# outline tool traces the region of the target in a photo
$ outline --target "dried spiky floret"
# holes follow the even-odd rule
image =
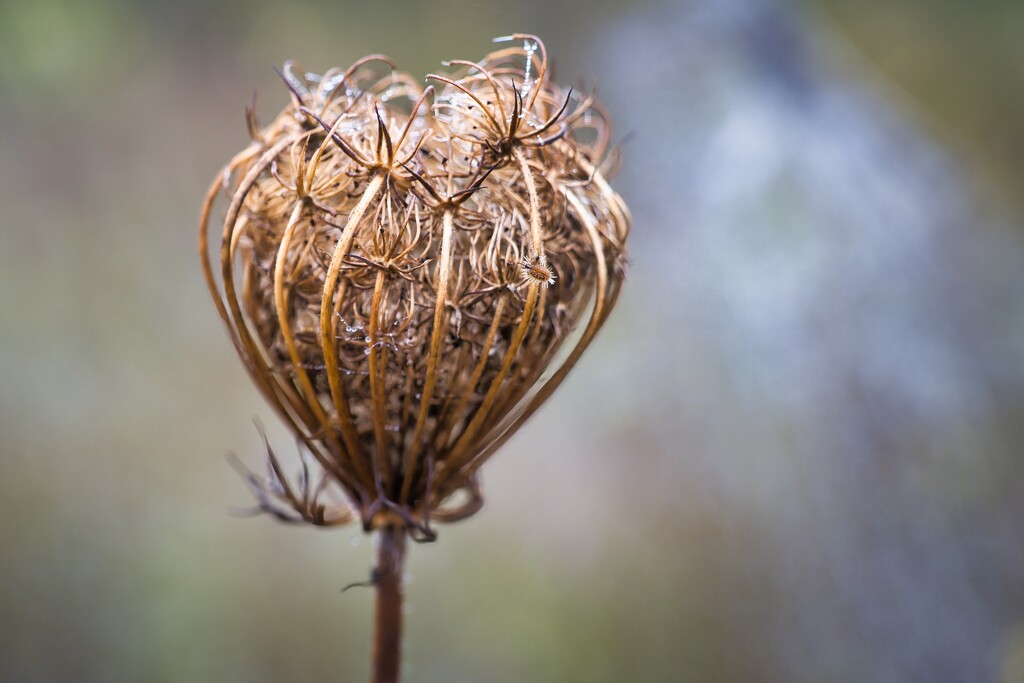
[[[516,34],[511,45],[478,62],[452,61],[450,73],[429,75],[426,88],[377,54],[318,76],[287,63],[281,74],[292,100],[270,125],[260,130],[250,109],[246,114],[253,143],[230,161],[209,192],[201,220],[200,242],[208,283],[235,345],[256,383],[369,529],[396,523],[431,539],[430,520],[454,520],[475,512],[482,504],[475,475],[482,464],[558,386],[603,323],[618,296],[631,217],[604,175],[611,124],[593,99],[550,82],[544,45],[533,36]],[[342,511],[326,516],[307,473],[295,495],[271,453],[268,479],[249,478],[262,487],[260,507],[286,518],[327,525],[349,519]],[[229,197],[219,248],[219,268],[211,264],[208,233],[213,208],[221,193]],[[277,511],[271,499],[293,509],[294,514]]]

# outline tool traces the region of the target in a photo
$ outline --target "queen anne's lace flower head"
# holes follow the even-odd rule
[[[312,477],[306,465],[298,481],[290,483],[271,452],[267,477],[248,476],[263,509],[285,519],[332,526],[359,517],[366,529],[398,524],[420,538],[433,538],[430,521],[463,519],[481,507],[477,470],[559,385],[606,319],[619,293],[630,220],[628,210],[606,180],[610,131],[609,119],[592,97],[551,84],[544,45],[533,36],[514,35],[511,44],[478,62],[452,61],[447,75],[429,74],[426,88],[377,54],[318,76],[288,62],[281,73],[292,100],[268,127],[260,128],[251,109],[247,116],[252,143],[228,163],[211,188],[202,212],[200,242],[208,285],[235,346],[256,384],[322,469],[322,476]],[[211,219],[219,196],[229,197],[219,235]],[[324,502],[336,486],[345,501]]]

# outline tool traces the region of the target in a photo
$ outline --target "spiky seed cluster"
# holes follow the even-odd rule
[[[619,292],[630,213],[604,177],[611,124],[595,101],[549,82],[545,46],[534,36],[516,34],[514,46],[489,54],[481,63],[454,61],[448,75],[429,75],[426,89],[378,55],[317,77],[287,63],[282,74],[292,101],[268,127],[260,129],[251,110],[246,114],[253,143],[228,163],[210,190],[201,218],[200,245],[210,289],[235,345],[257,385],[322,467],[324,476],[313,482],[305,465],[298,484],[291,484],[270,452],[268,477],[249,476],[263,509],[285,519],[323,525],[345,523],[357,514],[367,529],[398,523],[422,538],[433,538],[430,520],[452,521],[472,514],[482,505],[476,475],[480,466],[559,385],[604,322]],[[213,206],[222,192],[230,198],[220,238],[219,269],[211,263],[208,233]],[[318,499],[333,484],[346,493],[346,505],[334,506]]]

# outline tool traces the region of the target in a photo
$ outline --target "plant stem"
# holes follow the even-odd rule
[[[401,657],[402,615],[402,581],[405,547],[405,530],[403,526],[389,525],[380,529],[375,576],[376,602],[371,683],[398,683]]]

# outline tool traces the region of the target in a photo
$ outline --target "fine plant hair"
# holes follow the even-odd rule
[[[623,282],[626,239],[632,225],[628,210],[606,179],[615,162],[609,117],[593,96],[552,83],[545,46],[534,35],[516,34],[479,62],[456,60],[422,84],[379,54],[317,76],[288,61],[280,72],[291,101],[267,127],[259,126],[253,106],[245,114],[252,142],[221,170],[208,192],[200,220],[200,249],[206,280],[233,343],[257,387],[301,442],[302,468],[297,480],[288,477],[268,443],[267,475],[245,474],[262,510],[284,520],[331,527],[358,520],[367,531],[387,530],[400,558],[403,539],[434,540],[433,523],[460,520],[481,509],[478,470],[562,382],[611,312]],[[214,208],[223,196],[227,205],[222,223],[214,223]]]

